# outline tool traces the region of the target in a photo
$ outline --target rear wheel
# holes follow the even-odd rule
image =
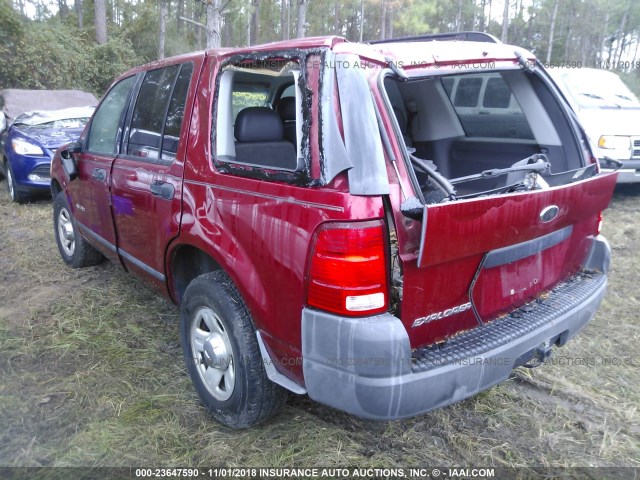
[[[222,424],[237,429],[250,427],[264,422],[276,414],[285,402],[287,391],[269,380],[264,367],[255,332],[248,310],[228,275],[220,270],[202,275],[193,280],[185,292],[180,313],[181,335],[188,372],[201,399],[212,416]]]
[[[5,164],[5,169],[7,177],[7,184],[9,193],[11,200],[17,203],[25,203],[29,197],[19,191],[17,183],[16,183],[14,174],[12,170],[11,165],[7,160]]]
[[[61,255],[66,264],[74,268],[78,268],[90,266],[100,263],[103,258],[101,254],[82,237],[68,205],[65,193],[62,191],[56,194],[53,203],[53,219],[56,241]]]

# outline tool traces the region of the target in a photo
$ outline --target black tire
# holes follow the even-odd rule
[[[5,169],[7,177],[7,185],[9,194],[12,201],[18,203],[24,203],[28,201],[29,197],[20,191],[17,184],[15,180],[15,176],[12,170],[11,163],[7,160],[5,163]]]
[[[200,275],[190,283],[183,298],[180,311],[180,330],[187,369],[197,392],[208,411],[218,422],[235,429],[247,428],[265,422],[279,411],[287,398],[287,391],[267,378],[253,324],[246,306],[229,276],[223,270]],[[196,340],[199,335],[202,340],[200,346]]]
[[[66,264],[74,268],[81,268],[95,265],[99,263],[103,260],[102,254],[89,244],[80,233],[75,220],[68,205],[65,194],[62,190],[55,195],[53,203],[53,222],[56,241],[60,253],[62,258]]]

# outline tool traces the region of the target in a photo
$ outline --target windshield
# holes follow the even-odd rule
[[[636,97],[615,73],[607,71],[602,71],[590,69],[583,69],[563,74],[562,78],[568,89],[571,95],[581,108],[640,108],[640,103]]]

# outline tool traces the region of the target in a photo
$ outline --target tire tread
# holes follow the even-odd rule
[[[273,417],[283,407],[288,395],[284,388],[272,382],[267,376],[250,314],[235,285],[226,272],[219,270],[198,276],[186,290],[181,311],[181,330],[185,356],[189,372],[205,405],[216,420],[234,429],[246,428],[261,424]],[[197,372],[193,375],[188,341],[190,317],[187,319],[186,305],[194,292],[208,290],[220,304],[226,303],[226,308],[230,311],[233,322],[232,330],[235,338],[235,342],[241,351],[234,353],[236,357],[242,356],[242,362],[248,362],[247,368],[246,391],[238,408],[232,412],[216,405],[214,401],[207,400],[204,388],[199,388]],[[240,377],[236,371],[236,383]]]

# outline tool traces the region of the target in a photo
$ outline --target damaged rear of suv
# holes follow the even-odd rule
[[[362,416],[383,419],[406,417],[459,401],[506,379],[513,368],[546,360],[553,346],[562,346],[590,320],[605,294],[610,248],[600,233],[601,212],[608,206],[616,175],[601,175],[584,133],[545,72],[529,52],[498,43],[430,41],[436,36],[378,42],[376,56],[336,54],[335,59],[346,148],[379,133],[380,141],[375,155],[349,156],[354,163],[348,181],[355,180],[357,171],[363,171],[362,190],[377,184],[385,198],[385,225],[391,259],[389,310],[367,319],[353,318],[305,309],[303,313],[303,352],[305,381],[311,398]],[[365,65],[370,89],[355,87],[357,64]],[[349,123],[363,125],[375,115],[377,127],[368,132],[350,130]],[[370,163],[379,158],[378,175]],[[382,57],[388,65],[373,68]]]
[[[188,371],[202,400],[217,421],[238,428],[259,424],[275,414],[289,390],[365,418],[394,419],[415,415],[461,400],[506,379],[514,367],[546,360],[553,346],[562,346],[590,321],[605,294],[610,248],[600,233],[601,215],[612,195],[617,174],[602,174],[581,129],[553,83],[529,52],[491,41],[445,41],[437,36],[395,40],[365,46],[334,37],[312,38],[235,50],[218,50],[178,57],[131,70],[113,84],[79,142],[58,151],[52,165],[55,233],[63,260],[74,268],[94,264],[103,255],[138,275],[181,306],[181,332]],[[471,33],[468,38],[485,40],[489,37]]]

